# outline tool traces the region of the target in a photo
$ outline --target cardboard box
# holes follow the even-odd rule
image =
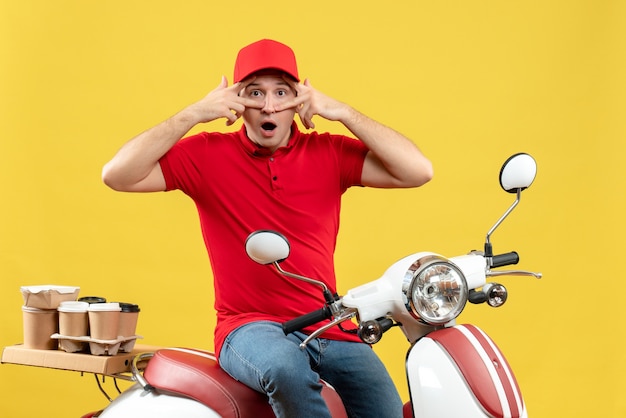
[[[22,286],[20,290],[24,300],[24,306],[41,309],[57,309],[61,302],[76,300],[80,289],[80,287],[48,285],[41,285],[37,286]]]
[[[154,352],[161,347],[143,345],[137,344],[130,353],[123,353],[112,356],[99,356],[81,353],[70,353],[60,350],[45,350],[29,349],[25,348],[21,345],[17,345],[5,347],[2,354],[1,363],[42,367],[107,375],[114,375],[120,373],[129,372],[133,358],[139,353]]]

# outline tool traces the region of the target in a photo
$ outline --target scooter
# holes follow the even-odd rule
[[[483,250],[449,258],[432,252],[420,252],[404,257],[389,267],[380,278],[350,290],[342,297],[331,293],[321,281],[282,270],[280,263],[289,256],[290,244],[284,236],[274,231],[256,231],[249,236],[245,243],[248,256],[258,263],[274,267],[284,276],[318,285],[325,296],[326,303],[320,309],[284,323],[283,328],[285,334],[328,320],[300,344],[302,348],[329,328],[347,321],[356,321],[361,340],[369,344],[376,344],[390,328],[399,327],[410,344],[406,358],[406,370],[410,399],[404,406],[404,417],[496,417],[527,418],[526,406],[514,374],[503,354],[489,336],[476,325],[457,325],[455,321],[468,303],[500,307],[507,301],[507,290],[502,284],[486,281],[501,276],[530,276],[541,279],[541,273],[519,270],[493,270],[497,268],[517,264],[520,258],[516,252],[494,254],[490,236],[520,202],[521,192],[533,184],[537,169],[536,162],[529,154],[519,153],[507,159],[500,170],[500,185],[506,191],[517,195],[514,202],[487,233]],[[166,417],[177,416],[205,418],[222,417],[275,417],[265,396],[236,381],[220,369],[213,354],[199,350],[170,348],[138,355],[132,362],[132,380],[137,382],[122,393],[103,410],[83,417],[115,418],[120,417]],[[347,417],[340,398],[330,385],[325,385],[322,392],[333,417]]]

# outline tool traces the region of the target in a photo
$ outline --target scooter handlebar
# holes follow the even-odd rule
[[[309,326],[330,318],[332,317],[332,313],[329,307],[325,305],[325,307],[293,319],[283,323],[282,326],[285,335],[302,329]]]
[[[516,265],[519,261],[519,256],[517,252],[513,251],[511,252],[498,255],[494,255],[492,258],[492,267],[501,267],[509,265]]]

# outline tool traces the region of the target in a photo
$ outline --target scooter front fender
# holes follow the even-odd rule
[[[472,325],[459,325],[435,331],[418,340],[408,352],[406,366],[413,413],[416,418],[423,417],[436,418],[463,417],[524,418],[528,415],[516,380],[504,356],[495,344],[483,331]]]

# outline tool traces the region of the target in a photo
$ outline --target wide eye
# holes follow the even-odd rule
[[[250,90],[248,93],[249,97],[253,98],[254,99],[263,97],[263,93],[260,90],[256,89],[254,90]]]
[[[281,89],[279,89],[277,93],[278,97],[285,98],[291,98],[297,96],[297,95],[296,91],[288,87],[287,88]]]

